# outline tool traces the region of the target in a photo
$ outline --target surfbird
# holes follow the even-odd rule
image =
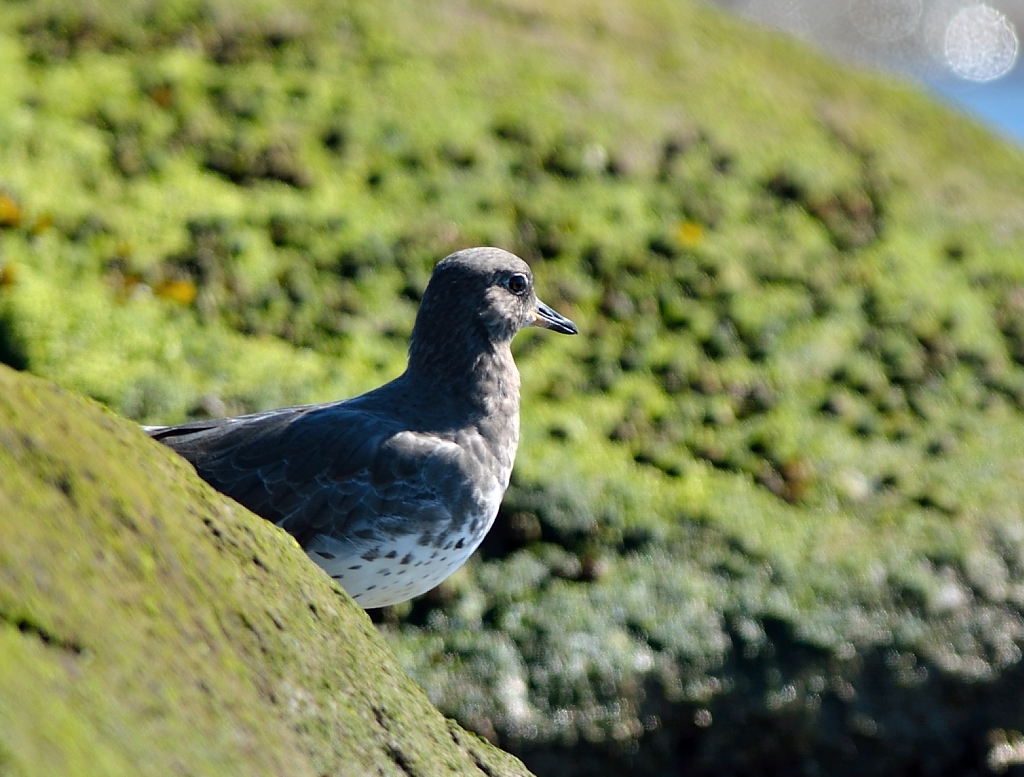
[[[510,479],[519,436],[520,378],[509,347],[516,332],[530,325],[576,335],[576,325],[537,299],[530,267],[517,256],[497,248],[473,248],[451,254],[436,265],[422,298],[411,335],[406,372],[387,384],[352,399],[162,427],[145,427],[148,434],[186,458],[209,484],[292,534],[310,557],[366,609],[394,604],[424,593],[448,577],[468,559],[490,529]]]

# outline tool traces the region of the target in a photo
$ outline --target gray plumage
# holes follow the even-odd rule
[[[249,509],[289,531],[312,558],[366,608],[394,604],[429,590],[459,567],[477,547],[492,524],[509,481],[518,441],[519,377],[509,346],[517,331],[531,324],[574,335],[577,326],[537,300],[529,267],[519,258],[498,248],[475,248],[454,253],[437,264],[423,296],[410,341],[408,368],[400,377],[359,397],[332,403],[285,408],[237,417],[200,421],[172,427],[149,427],[146,432],[190,461],[202,478]]]

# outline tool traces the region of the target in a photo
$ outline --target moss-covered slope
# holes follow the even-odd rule
[[[532,261],[543,297],[580,323],[581,338],[520,337],[517,348],[524,379],[524,424],[519,461],[503,515],[483,554],[431,598],[380,616],[403,661],[446,712],[556,774],[621,760],[644,773],[682,768],[758,773],[800,762],[829,771],[956,769],[983,761],[989,729],[1024,726],[1013,698],[1024,635],[1024,154],[898,83],[836,66],[803,47],[682,0],[476,0],[472,2],[79,2],[23,0],[0,5],[0,225],[0,353],[5,360],[81,390],[135,420],[164,421],[351,395],[399,372],[417,298],[436,259],[465,244],[501,244]]]
[[[363,612],[312,565],[289,537],[204,486],[188,469],[130,424],[52,384],[0,369],[0,775],[353,775],[527,775],[521,764],[443,718],[396,662]]]

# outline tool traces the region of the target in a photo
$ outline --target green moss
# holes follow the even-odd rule
[[[396,664],[363,612],[313,567],[289,537],[213,493],[132,425],[43,381],[0,368],[0,524],[5,539],[0,550],[0,746],[4,774],[165,774],[175,771],[209,774],[331,774],[403,773],[429,765],[432,774],[527,773],[518,763],[451,726]]]

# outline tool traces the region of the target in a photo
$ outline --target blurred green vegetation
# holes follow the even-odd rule
[[[961,682],[991,680],[1020,660],[1024,590],[1024,154],[903,85],[833,65],[806,49],[683,0],[476,0],[467,3],[178,1],[169,3],[8,0],[0,5],[0,359],[91,395],[132,419],[159,422],[351,396],[399,373],[418,298],[434,262],[460,246],[498,244],[531,261],[542,297],[581,325],[578,339],[525,333],[515,345],[523,377],[523,436],[512,488],[485,552],[431,597],[380,615],[404,663],[444,710],[505,745],[629,742],[659,727],[651,699],[686,710],[738,695],[731,656],[770,656],[778,623],[786,639],[815,651],[814,670],[768,673],[755,704],[790,714],[815,693],[840,698],[871,651],[890,651],[892,683],[913,688],[919,664]]]

